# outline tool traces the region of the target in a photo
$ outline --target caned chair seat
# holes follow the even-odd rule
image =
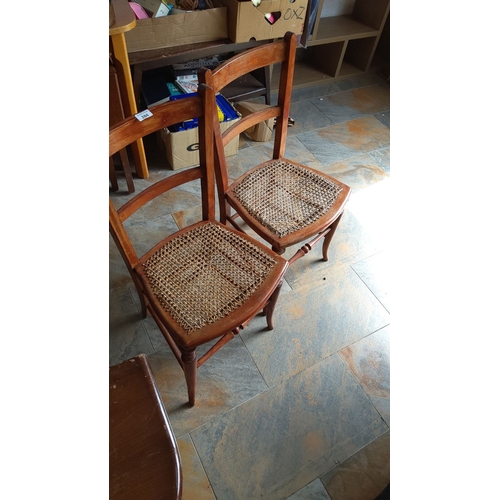
[[[258,223],[281,239],[306,228],[311,224],[320,220],[331,211],[338,209],[336,203],[343,189],[343,185],[320,173],[304,166],[283,158],[266,162],[242,175],[238,181],[229,187],[227,194],[231,204],[236,206],[241,205]]]
[[[183,337],[186,345],[190,344],[189,338],[212,340],[210,330],[218,337],[217,323],[227,322],[225,328],[231,330],[240,326],[241,317],[234,312],[241,308],[261,288],[265,288],[269,277],[278,265],[277,257],[249,239],[216,222],[208,222],[195,225],[166,240],[143,257],[137,269],[138,274],[142,277],[144,285],[156,298],[161,307],[159,313],[172,330]]]

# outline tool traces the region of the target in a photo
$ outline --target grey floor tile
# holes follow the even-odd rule
[[[109,281],[110,297],[114,294],[113,290],[117,288],[121,289],[127,287],[132,281],[130,274],[120,253],[110,234],[109,236]]]
[[[389,324],[389,315],[352,270],[348,268],[338,268],[323,284],[311,282],[309,286],[303,286],[289,292],[276,309],[274,319],[274,329],[271,334],[258,330],[256,325],[251,324],[240,334],[263,377],[269,386],[273,386],[314,364],[356,341]]]
[[[328,97],[320,97],[311,101],[316,107],[318,111],[328,117],[332,124],[336,124],[355,119],[364,116],[366,113],[347,105],[343,104],[333,104],[329,101]]]
[[[387,127],[390,128],[390,111],[384,111],[386,112],[375,113],[374,116],[376,118]]]
[[[389,277],[391,268],[390,261],[390,255],[388,251],[383,251],[353,264],[352,267],[361,279],[387,310],[390,311],[389,284]]]
[[[302,488],[291,496],[289,496],[287,500],[331,500],[329,496],[320,479],[318,478]]]
[[[331,82],[326,84],[313,86],[300,89],[296,89],[292,90],[292,102],[297,102],[303,100],[314,98],[321,96],[330,95],[343,90],[335,83]]]
[[[292,97],[291,99],[292,103],[310,99],[322,96],[333,94],[342,90],[337,84],[333,82],[329,82],[329,83],[298,89],[297,88],[292,90]],[[271,105],[277,105],[277,91],[271,95]]]
[[[290,117],[294,119],[295,124],[288,128],[288,138],[299,133],[332,125],[332,121],[325,115],[319,111],[317,107],[313,105],[311,101],[307,100],[294,103],[291,104],[290,111]]]
[[[268,388],[263,378],[240,338],[236,337],[209,359],[198,369],[196,395],[196,402],[194,408],[188,405],[187,389],[184,374],[173,354],[168,347],[158,351],[148,356],[150,364],[173,429],[176,436],[181,436],[189,432],[220,414],[226,412],[261,393]],[[213,343],[200,347],[197,352],[200,357]],[[265,324],[265,318],[259,317],[255,319]],[[269,336],[274,333],[268,332]]]
[[[221,415],[192,432],[191,436],[218,500],[241,500],[263,498],[270,500],[286,498],[384,433],[387,428],[374,408],[338,356],[334,355],[326,359],[245,403]]]
[[[168,344],[162,334],[153,318],[149,312],[148,313],[145,319],[141,319],[142,324],[145,329],[148,336],[153,347],[153,352],[165,349]],[[140,307],[139,300],[137,294],[133,294],[134,301],[136,302],[138,308]]]
[[[371,155],[365,153],[358,156],[352,157],[340,162],[331,164],[323,169],[323,171],[347,185],[353,190],[359,190],[371,186],[376,183],[385,180],[389,177],[386,171],[373,159]]]
[[[390,176],[390,147],[386,147],[381,149],[372,151],[368,153],[373,160]]]
[[[109,312],[109,365],[112,366],[142,353],[149,354],[153,352],[153,347],[145,329],[141,321],[140,311],[133,300],[132,293],[127,287],[110,291]]]
[[[365,87],[371,85],[378,84],[387,83],[387,78],[377,73],[369,73],[349,78],[340,80],[336,82],[337,87],[342,91],[351,90],[355,88]]]
[[[358,88],[310,100],[314,105],[334,123],[339,123],[361,117],[367,115],[384,112],[389,110],[390,105],[389,101],[390,97],[389,89],[387,84]]]

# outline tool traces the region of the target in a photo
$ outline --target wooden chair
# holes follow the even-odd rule
[[[284,40],[253,48],[236,55],[213,70],[203,69],[199,70],[199,81],[212,88],[215,94],[241,75],[261,67],[281,64],[278,104],[245,116],[222,134],[218,120],[214,119],[208,124],[214,130],[216,158],[215,166],[219,199],[221,223],[230,222],[235,228],[244,231],[235,219],[240,217],[279,254],[285,253],[286,248],[309,239],[314,238],[299,249],[289,261],[290,264],[310,251],[313,245],[323,238],[323,260],[328,260],[328,248],[343,213],[350,191],[348,186],[326,174],[284,158],[287,134],[297,40],[297,35],[287,33]],[[226,161],[223,148],[235,136],[254,125],[270,118],[277,118],[272,159],[254,167],[229,185]]]
[[[273,328],[272,316],[287,265],[286,260],[272,252],[268,247],[215,220],[215,179],[213,161],[213,135],[205,125],[204,117],[211,117],[215,111],[213,100],[205,98],[206,88],[201,84],[199,95],[165,103],[149,109],[154,115],[140,122],[133,116],[110,128],[109,145],[109,156],[141,138],[167,126],[199,117],[200,166],[185,169],[148,187],[116,211],[110,197],[110,231],[129,270],[141,302],[143,316],[150,312],[184,371],[188,390],[189,403],[194,406],[197,368],[231,339],[261,311],[265,313],[269,330]],[[139,258],[124,223],[133,213],[162,194],[177,186],[197,179],[201,182],[202,220],[165,237]],[[197,360],[196,347],[218,338],[218,342]]]

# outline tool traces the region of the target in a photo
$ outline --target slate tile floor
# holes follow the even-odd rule
[[[184,498],[199,500],[308,499],[373,500],[389,482],[390,402],[389,379],[389,316],[388,275],[389,125],[389,85],[381,75],[369,75],[324,86],[294,91],[291,114],[297,123],[290,130],[286,156],[329,173],[353,187],[353,194],[331,246],[329,262],[322,262],[320,245],[289,269],[276,311],[274,332],[265,331],[265,318],[259,317],[199,369],[196,407],[188,408],[185,382],[181,370],[151,318],[141,320],[136,292],[110,237],[110,366],[141,353],[147,354],[178,441],[183,465]],[[132,232],[139,237],[145,224],[157,232],[187,225],[199,215],[196,188],[182,189],[166,201],[166,216],[151,211],[133,222]],[[259,159],[270,144],[256,143],[240,137],[240,154],[229,159],[230,177],[239,175]],[[146,180],[135,179],[136,191],[173,172],[168,170],[152,136],[145,140],[151,176]],[[122,191],[110,194],[118,206],[130,197]]]

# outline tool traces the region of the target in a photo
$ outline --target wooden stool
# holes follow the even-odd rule
[[[109,70],[109,126],[111,126],[125,118],[118,82],[117,74],[114,66],[110,65]],[[135,192],[135,189],[126,150],[124,149],[119,152],[121,164],[126,181],[129,194]],[[110,157],[109,162],[109,177],[111,184],[111,188],[114,192],[118,190],[118,185],[113,157]]]

